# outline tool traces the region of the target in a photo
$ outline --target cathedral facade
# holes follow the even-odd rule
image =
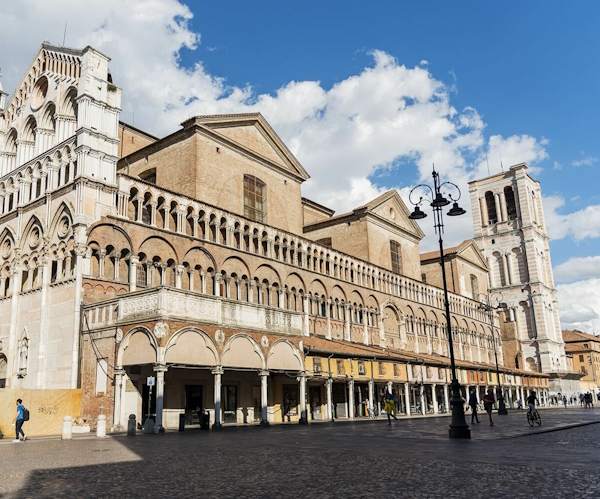
[[[108,414],[114,429],[124,428],[131,414],[140,422],[151,417],[159,428],[198,423],[201,413],[209,414],[211,425],[299,422],[362,417],[379,412],[382,394],[391,391],[405,416],[448,413],[450,369],[443,291],[418,251],[423,235],[395,190],[339,216],[321,204],[302,197],[302,184],[310,176],[260,114],[191,117],[170,135],[160,139],[119,121],[121,90],[112,83],[106,56],[90,47],[79,51],[43,44],[20,84],[0,109],[0,381],[5,390],[36,396],[59,389],[79,396],[79,416],[93,422],[99,413]],[[525,366],[504,366],[498,314],[490,321],[470,290],[456,286],[449,298],[459,382],[478,391],[501,385],[509,405],[533,388],[547,396],[548,376]],[[455,271],[457,282],[474,283],[468,272],[476,274],[480,291],[487,291],[486,263],[473,243],[461,245]],[[494,353],[499,357],[500,380],[495,373]]]

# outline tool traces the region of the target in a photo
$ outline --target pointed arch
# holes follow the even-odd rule
[[[279,339],[272,344],[267,357],[267,368],[271,370],[302,371],[304,370],[304,364],[303,357],[299,349],[289,339]]]
[[[241,368],[266,369],[266,361],[260,346],[250,335],[243,333],[236,333],[227,342],[224,347],[221,359],[223,367],[236,367]]]
[[[187,326],[173,333],[165,348],[165,362],[168,363],[205,366],[213,366],[220,365],[220,359],[217,347],[206,332],[196,327],[191,326]]]
[[[117,368],[121,368],[125,365],[152,364],[157,361],[158,346],[153,333],[147,327],[139,326],[131,329],[124,337],[119,346],[117,357]]]

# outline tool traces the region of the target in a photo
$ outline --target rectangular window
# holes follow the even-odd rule
[[[358,374],[361,375],[365,375],[365,366],[364,362],[360,361],[358,363]]]
[[[584,362],[584,355],[579,355],[579,360],[580,362]]]
[[[400,244],[395,241],[390,241],[391,262],[392,266],[392,271],[398,274],[402,274],[402,265],[401,248]]]
[[[104,359],[100,359],[97,363],[96,388],[96,395],[103,394],[107,393],[107,361]]]
[[[248,218],[262,223],[266,221],[266,185],[254,176],[246,175],[244,177],[244,216]]]
[[[313,371],[316,373],[320,373],[322,369],[321,360],[320,358],[314,358],[313,361]]]

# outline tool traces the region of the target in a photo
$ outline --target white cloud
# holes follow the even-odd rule
[[[113,58],[110,65],[115,84],[123,88],[123,121],[129,121],[135,112],[135,125],[158,135],[174,132],[183,120],[197,114],[261,111],[313,177],[304,185],[304,195],[340,211],[350,210],[385,190],[371,175],[385,167],[405,184],[416,181],[401,174],[405,164],[416,165],[420,180],[431,180],[431,165],[435,163],[444,180],[452,179],[463,191],[463,207],[470,212],[467,182],[478,176],[487,176],[486,152],[492,173],[500,170],[500,155],[505,168],[524,161],[534,163],[546,158],[545,142],[526,135],[484,137],[485,124],[480,114],[473,108],[458,110],[449,102],[453,89],[434,77],[423,60],[419,66],[407,68],[386,52],[373,50],[371,65],[325,89],[318,81],[292,81],[270,94],[256,94],[250,85],[243,87],[230,86],[224,77],[210,74],[200,62],[189,68],[180,67],[179,54],[184,47],[200,58],[201,36],[190,28],[191,11],[177,0],[107,0],[93,3],[76,0],[56,0],[52,2],[16,0],[3,10],[3,28],[0,32],[0,46],[12,48],[0,53],[0,62],[4,71],[4,87],[9,91],[14,87],[43,39],[59,42],[62,38],[65,16],[68,12],[67,45],[78,47],[92,45]],[[471,218],[469,214],[457,219],[447,219],[446,237],[448,246],[472,236]],[[426,238],[423,251],[436,244],[436,238]],[[429,236],[432,231],[430,219],[426,219],[423,228]]]
[[[557,286],[561,325],[563,329],[577,329],[588,332],[600,333],[600,298],[600,278],[594,278]]]
[[[576,280],[582,280],[592,278],[600,278],[600,256],[591,256],[589,257],[585,257],[573,258],[559,265],[554,268],[554,277],[557,282],[570,282]]]
[[[591,166],[596,163],[600,161],[600,158],[589,156],[587,156],[580,160],[576,160],[572,162],[572,165],[577,167],[580,166]]]
[[[558,212],[565,204],[564,198],[560,196],[543,197],[544,214],[547,231],[550,239],[562,239],[566,237],[571,237],[576,241],[581,241],[588,238],[596,238],[600,237],[600,205],[589,205],[582,209],[568,214],[562,214]]]

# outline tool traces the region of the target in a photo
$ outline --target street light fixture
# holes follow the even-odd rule
[[[433,179],[433,188],[426,184],[421,184],[412,189],[409,194],[409,201],[415,208],[409,218],[415,220],[424,219],[427,215],[419,208],[425,197],[421,195],[416,203],[412,200],[413,194],[419,188],[426,191],[425,196],[434,212],[434,228],[439,237],[440,259],[442,271],[444,298],[447,323],[447,328],[452,378],[451,382],[452,396],[450,402],[452,414],[449,432],[449,438],[470,438],[470,430],[465,419],[463,400],[460,394],[460,386],[457,376],[454,356],[453,341],[447,285],[442,234],[444,225],[443,223],[442,208],[453,202],[453,207],[448,211],[448,216],[461,216],[467,212],[457,205],[461,195],[458,186],[451,182],[440,183],[439,175],[434,168],[432,173]],[[445,186],[452,187],[459,193],[455,198],[449,193],[445,198],[440,189]]]
[[[480,303],[479,308],[489,314],[490,324],[492,332],[492,342],[493,342],[498,388],[498,415],[507,415],[508,413],[505,405],[499,371],[497,353],[494,330],[494,310],[499,309],[504,297],[500,292],[488,293],[484,294],[482,293],[477,296],[477,299]]]

